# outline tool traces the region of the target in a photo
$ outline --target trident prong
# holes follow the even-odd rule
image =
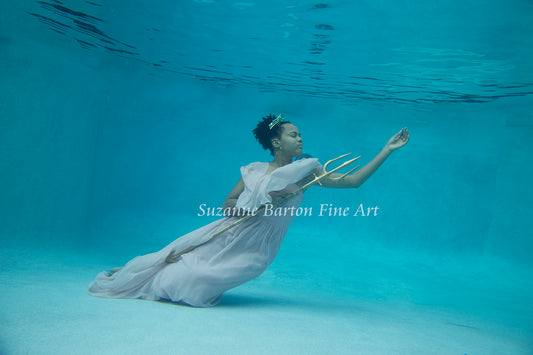
[[[306,189],[310,186],[317,183],[322,186],[320,181],[324,179],[333,173],[351,164],[362,157],[360,156],[352,159],[345,162],[339,166],[329,171],[327,170],[329,165],[332,163],[349,155],[353,153],[347,153],[336,158],[328,161],[324,164],[323,169],[323,174],[319,176],[314,175],[314,179],[307,183],[297,190],[292,193],[293,194]],[[359,165],[339,177],[330,177],[330,179],[335,180],[339,180],[352,173],[359,167]]]
[[[348,153],[343,155],[342,155],[325,163],[324,168],[323,166],[324,173],[329,175],[330,174],[347,166],[351,164],[360,158],[362,157],[360,156],[352,159],[345,162],[336,168],[328,172],[327,169],[329,165],[330,164],[351,154],[353,153]],[[359,168],[359,165],[357,166],[346,173],[339,177],[330,177],[330,179],[337,180],[339,180],[352,173],[358,168]]]

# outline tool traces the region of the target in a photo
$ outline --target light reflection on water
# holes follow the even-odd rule
[[[145,64],[147,70],[165,71],[170,75],[189,76],[223,87],[251,87],[263,92],[283,92],[311,97],[334,99],[346,104],[355,104],[362,101],[387,102],[410,104],[449,102],[483,103],[506,97],[524,97],[533,94],[533,78],[528,77],[531,67],[523,58],[531,55],[532,36],[525,36],[533,30],[521,20],[527,10],[517,7],[503,9],[517,21],[501,20],[498,4],[482,9],[471,8],[471,12],[464,12],[466,5],[436,5],[429,7],[421,3],[411,9],[395,8],[396,4],[284,2],[277,1],[266,4],[253,2],[199,1],[158,3],[156,7],[140,2],[131,2],[127,8],[117,8],[98,1],[75,1],[67,3],[51,0],[35,2],[26,12],[49,29],[75,41],[84,51],[133,59]],[[503,42],[507,47],[497,47]]]

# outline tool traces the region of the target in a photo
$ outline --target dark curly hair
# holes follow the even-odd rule
[[[277,124],[271,129],[269,128],[269,124],[277,118],[272,113],[262,118],[262,122],[260,120],[256,127],[253,131],[255,137],[259,142],[265,150],[270,150],[271,155],[274,155],[274,149],[271,142],[273,138],[279,138],[281,135],[282,125],[290,123],[289,121],[284,121]]]

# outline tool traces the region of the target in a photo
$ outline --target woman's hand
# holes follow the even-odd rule
[[[182,256],[178,254],[173,251],[171,251],[167,256],[165,260],[166,263],[176,263],[181,257]]]
[[[400,148],[406,144],[408,142],[409,138],[409,133],[407,128],[403,128],[400,132],[394,135],[387,143],[385,147],[387,149],[391,151],[393,151]]]

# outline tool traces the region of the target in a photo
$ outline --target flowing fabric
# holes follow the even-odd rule
[[[223,292],[258,277],[274,260],[294,215],[289,211],[291,207],[298,208],[303,199],[303,193],[299,192],[287,200],[281,207],[286,207],[284,215],[278,216],[257,215],[212,239],[212,235],[226,226],[236,221],[240,217],[228,217],[220,219],[180,237],[160,251],[137,257],[131,260],[119,271],[109,276],[103,270],[89,286],[89,293],[95,296],[113,298],[136,298],[148,300],[168,300],[197,307],[206,307],[215,305],[219,302]],[[272,195],[280,195],[295,191],[299,186],[295,184],[321,167],[316,158],[310,158],[296,161],[275,170],[270,174],[266,174],[269,163],[256,162],[240,168],[245,188],[237,200],[236,207],[251,209],[272,202]],[[166,263],[165,259],[171,251],[177,253],[195,245],[201,245],[183,255],[177,263]]]

